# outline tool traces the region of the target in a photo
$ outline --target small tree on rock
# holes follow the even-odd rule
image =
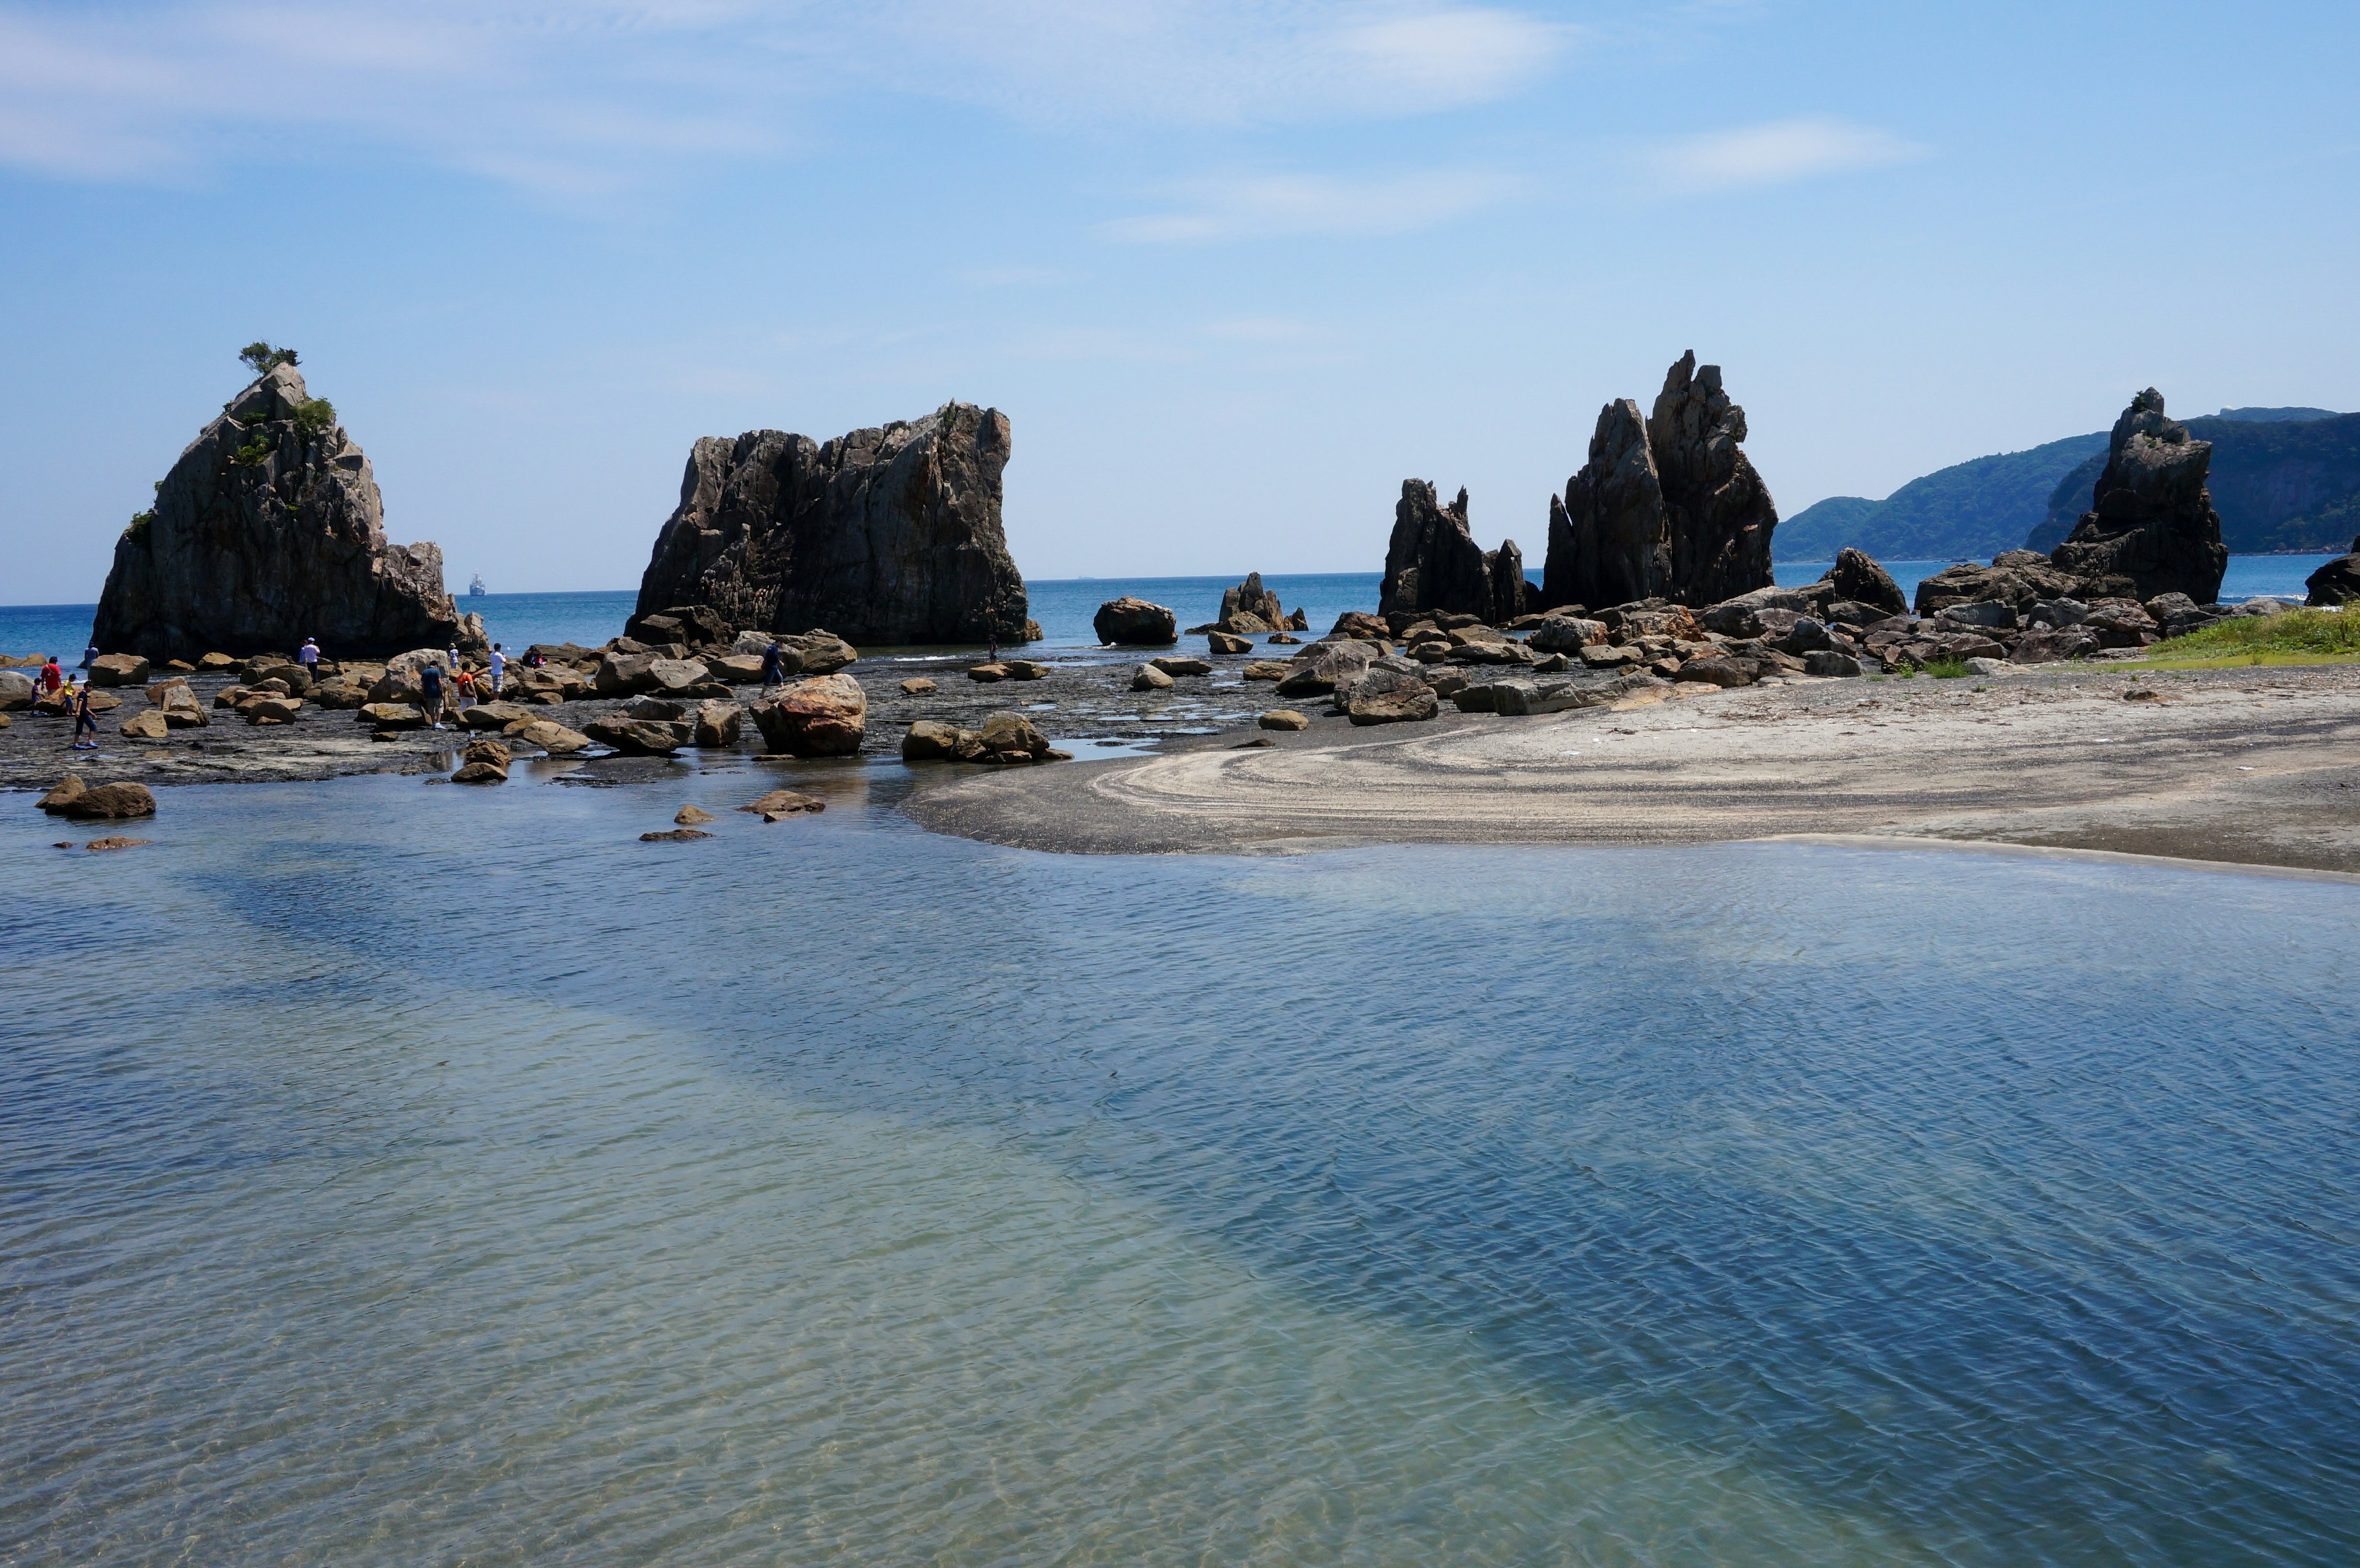
[[[273,345],[262,340],[257,340],[241,349],[238,354],[240,360],[257,376],[264,375],[279,364],[295,365],[299,363],[297,352],[290,348]]]

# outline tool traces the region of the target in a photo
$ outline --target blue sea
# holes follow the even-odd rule
[[[481,791],[399,777],[174,789],[125,853],[70,854],[22,796],[0,819],[0,946],[18,959],[0,1049],[0,1563],[1863,1564],[2350,1564],[2360,1547],[2360,887],[2173,868],[1771,844],[1651,850],[1388,848],[1279,858],[1050,856],[927,835],[894,811],[912,777],[899,763],[762,765],[737,754],[635,784],[581,789],[541,763]],[[825,813],[771,825],[730,808],[781,783],[824,796]],[[717,817],[703,843],[639,843],[691,802]]]
[[[1240,581],[1237,576],[1038,580],[1027,583],[1032,616],[1041,623],[1045,637],[1035,651],[1078,651],[1098,646],[1090,621],[1099,604],[1131,593],[1175,608],[1184,626],[1217,619],[1222,593]],[[513,648],[539,642],[595,646],[619,635],[636,603],[636,590],[561,593],[498,593],[460,598],[460,607],[483,615],[489,637]],[[16,656],[58,653],[73,662],[88,644],[95,604],[0,607],[0,653]],[[1305,605],[1315,634],[1326,632],[1344,610],[1375,610],[1380,572],[1266,576],[1265,583],[1290,610]],[[2221,594],[2227,603],[2264,595],[2302,601],[2304,579],[2332,556],[2232,556]],[[1950,561],[1885,562],[1906,593]],[[1830,562],[1779,562],[1774,570],[1777,583],[1793,585],[1819,579]]]

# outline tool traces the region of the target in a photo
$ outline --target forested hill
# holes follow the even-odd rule
[[[2245,409],[2185,421],[2191,434],[2214,445],[2207,484],[2223,524],[2223,540],[2234,554],[2348,549],[2360,529],[2360,414],[2316,417],[2313,410],[2288,410],[2295,419],[2255,421]],[[2104,455],[2103,449],[2060,481],[2049,499],[2045,518],[2025,541],[2027,549],[2052,550],[2089,507]]]
[[[1842,546],[1853,545],[1882,560],[1985,560],[2006,549],[2052,549],[2085,508],[2106,452],[2107,431],[2096,431],[2016,452],[1977,458],[1914,480],[1882,501],[1849,496],[1830,497],[1781,522],[1774,536],[1775,555],[1780,561],[1827,561]],[[2233,551],[2347,546],[2360,522],[2350,514],[2360,502],[2360,417],[2317,409],[2247,408],[2188,420],[2191,432],[2215,442],[2212,489]],[[2300,543],[2251,542],[2282,538]]]

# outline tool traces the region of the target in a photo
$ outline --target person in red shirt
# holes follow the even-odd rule
[[[44,692],[56,692],[63,682],[62,671],[55,655],[47,656],[40,676]]]

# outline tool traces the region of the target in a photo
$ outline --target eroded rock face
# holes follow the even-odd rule
[[[800,435],[769,430],[697,441],[687,465],[679,506],[660,532],[638,599],[638,614],[671,615],[703,605],[726,626],[788,632],[825,625],[858,643],[896,645],[1029,640],[1026,590],[1004,541],[1000,478],[1011,451],[1011,422],[999,411],[954,402],[922,419],[853,432],[823,444]]]
[[[293,648],[312,636],[335,658],[448,642],[459,632],[459,615],[443,585],[441,552],[433,543],[390,544],[384,531],[382,501],[366,458],[340,426],[320,423],[300,373],[282,364],[250,385],[185,450],[157,490],[156,506],[120,538],[95,618],[93,638],[103,649],[193,661],[209,651]]]
[[[1484,552],[1469,531],[1467,492],[1462,487],[1452,505],[1443,506],[1431,481],[1404,480],[1389,545],[1380,599],[1380,615],[1432,611],[1471,615],[1484,622],[1506,621],[1523,613],[1529,590],[1523,581],[1521,553],[1510,539],[1499,550]]]
[[[1094,630],[1101,644],[1115,646],[1165,646],[1177,641],[1177,615],[1171,609],[1129,594],[1102,604],[1093,619]]]
[[[1771,584],[1771,538],[1778,517],[1766,486],[1740,447],[1747,435],[1743,410],[1724,392],[1719,366],[1698,366],[1692,350],[1671,366],[1652,413],[1642,422],[1635,400],[1619,399],[1601,409],[1584,467],[1570,479],[1564,497],[1552,500],[1549,550],[1541,596],[1544,604],[1607,605],[1663,597],[1693,605],[1710,604]]]
[[[1241,584],[1224,592],[1218,628],[1231,634],[1256,634],[1285,630],[1289,621],[1277,595],[1266,589],[1259,572],[1250,573]]]
[[[1840,550],[1825,580],[1831,585],[1836,599],[1867,604],[1885,611],[1889,615],[1905,613],[1910,605],[1896,582],[1872,557],[1854,548],[1847,547]]]
[[[2306,579],[2307,604],[2313,606],[2338,605],[2360,599],[2360,537],[2355,537],[2351,553],[2327,562]]]
[[[2200,604],[2215,602],[2228,556],[2206,484],[2212,443],[2191,439],[2185,426],[2166,417],[2163,395],[2151,387],[2136,395],[2112,430],[2107,463],[2095,485],[2092,508],[2049,558],[2057,569],[2084,580],[2091,596],[2122,595],[2143,600],[2177,591]]]

